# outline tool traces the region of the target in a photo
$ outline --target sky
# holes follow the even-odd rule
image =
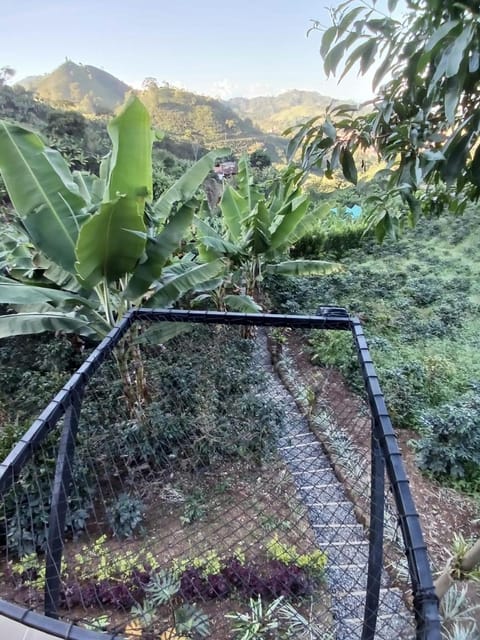
[[[146,76],[192,91],[226,99],[237,96],[274,95],[290,89],[313,90],[332,97],[361,101],[371,98],[371,82],[352,73],[338,85],[336,79],[327,79],[323,71],[319,50],[321,33],[306,34],[313,18],[328,26],[327,0],[53,0],[0,0],[0,67],[9,66],[16,70],[15,80],[52,71],[68,58],[74,62],[100,67],[138,89]]]

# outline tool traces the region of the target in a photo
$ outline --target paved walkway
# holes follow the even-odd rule
[[[268,376],[269,395],[284,408],[288,419],[278,442],[278,450],[285,461],[295,481],[299,498],[307,508],[308,517],[316,538],[317,546],[328,553],[326,576],[332,602],[332,612],[336,625],[336,640],[361,640],[366,591],[369,542],[365,530],[356,518],[352,502],[348,498],[341,484],[333,472],[330,462],[317,437],[310,429],[306,418],[301,415],[293,398],[281,382],[273,369],[265,335],[259,332],[258,338],[258,356]],[[406,640],[414,637],[412,613],[407,609],[400,591],[390,586],[387,574],[382,571],[382,578],[376,637],[377,640]]]

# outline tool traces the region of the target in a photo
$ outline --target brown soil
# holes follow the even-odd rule
[[[478,518],[478,503],[472,498],[456,490],[443,486],[422,474],[416,463],[413,442],[419,436],[414,432],[399,428],[396,433],[415,505],[420,517],[421,524],[434,572],[440,571],[448,560],[450,547],[455,534],[461,534],[467,539],[477,539],[480,534],[480,524]],[[370,420],[362,399],[351,391],[338,371],[323,368],[312,365],[304,336],[294,331],[287,333],[287,345],[289,356],[293,359],[296,373],[303,384],[314,390],[316,409],[326,406],[337,416],[355,416],[349,422],[348,433],[354,443],[357,450],[362,456],[369,455],[370,449]],[[473,594],[473,589],[469,588],[469,593]]]
[[[173,567],[174,562],[203,557],[210,551],[215,551],[221,559],[228,559],[239,549],[248,561],[261,566],[267,559],[265,547],[276,533],[282,542],[295,546],[299,554],[315,550],[314,536],[309,524],[304,506],[297,499],[294,486],[284,462],[274,458],[262,467],[238,463],[223,466],[191,477],[184,472],[173,472],[157,483],[150,482],[143,487],[147,515],[144,536],[124,541],[110,538],[105,544],[108,561],[112,566],[128,553],[140,554],[151,552],[165,571]],[[231,637],[231,622],[224,617],[227,613],[248,611],[248,600],[234,595],[224,599],[200,600],[196,603],[210,619],[212,640],[224,640]],[[61,613],[66,619],[85,626],[106,613],[109,617],[108,631],[122,631],[133,617],[130,612],[108,611],[105,606],[86,610],[77,606]],[[95,578],[95,569],[91,560],[92,546],[102,533],[101,524],[97,521],[91,524],[85,536],[76,542],[71,541],[66,544],[65,557],[69,566],[73,567],[79,562],[75,560],[76,554],[90,555],[85,568],[89,575],[75,577],[81,583]],[[44,594],[6,578],[0,586],[0,598],[42,611]],[[172,626],[172,618],[167,607],[160,607],[154,621],[141,637],[145,640],[158,639]],[[328,604],[329,596],[320,583],[315,593],[316,610],[314,614],[318,623],[324,620],[327,628],[331,623]],[[187,500],[190,495],[201,495],[203,510],[189,522],[181,521],[185,517]],[[299,602],[298,609],[305,614],[308,604]],[[0,569],[5,577],[9,573],[3,565]]]

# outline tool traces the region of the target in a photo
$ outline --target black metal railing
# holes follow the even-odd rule
[[[0,495],[3,499],[14,489],[23,471],[40,448],[53,438],[56,461],[51,484],[50,510],[45,528],[45,573],[44,614],[5,600],[0,600],[0,614],[57,637],[84,640],[99,638],[117,637],[120,631],[102,635],[61,619],[60,604],[62,585],[62,557],[64,553],[66,521],[75,460],[75,451],[85,394],[94,376],[133,326],[142,323],[180,322],[189,324],[287,328],[294,330],[351,331],[365,387],[371,422],[369,519],[368,524],[368,573],[366,583],[361,640],[372,640],[377,637],[378,618],[385,581],[384,556],[385,543],[384,524],[389,492],[393,495],[392,506],[403,540],[402,551],[408,562],[409,586],[413,595],[412,630],[418,640],[440,640],[440,621],[426,547],[396,438],[360,322],[339,308],[321,307],[317,316],[304,316],[140,309],[129,312],[92,353],[36,420],[0,466]],[[58,427],[63,417],[63,427]]]

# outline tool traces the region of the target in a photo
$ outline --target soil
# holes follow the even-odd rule
[[[265,547],[275,534],[284,544],[293,545],[299,554],[315,550],[314,535],[307,518],[304,505],[298,501],[295,488],[284,462],[274,457],[261,467],[241,462],[233,463],[190,476],[183,471],[172,472],[155,482],[144,483],[142,489],[146,510],[143,535],[129,540],[108,539],[105,545],[108,561],[113,567],[116,561],[130,553],[141,555],[149,551],[159,561],[163,570],[170,570],[175,562],[204,557],[213,549],[221,559],[229,559],[238,549],[248,561],[262,567],[267,558]],[[214,640],[223,640],[230,637],[232,623],[225,618],[226,613],[247,613],[249,600],[234,594],[224,599],[200,600],[196,603],[209,618],[211,630],[208,637]],[[104,606],[87,610],[78,606],[59,612],[68,620],[85,627],[107,613],[110,621],[104,630],[121,633],[134,617],[129,611],[110,611]],[[91,521],[84,536],[79,540],[66,542],[64,557],[70,567],[79,563],[75,559],[76,553],[88,557],[85,568],[88,573],[83,579],[78,574],[74,576],[81,583],[95,578],[95,568],[92,564],[92,546],[102,534],[102,521]],[[20,584],[17,577],[16,584],[10,579],[4,579],[0,585],[0,598],[42,611],[44,594]],[[166,607],[160,607],[151,626],[141,637],[145,640],[161,638],[172,626],[171,611]],[[313,614],[319,623],[323,620],[327,629],[331,624],[328,602],[329,594],[319,582],[314,593],[315,610]],[[191,518],[186,519],[188,499],[193,495],[197,496],[196,512],[190,512]],[[308,614],[310,599],[293,603],[301,613]],[[10,575],[4,564],[0,568],[4,576]]]

